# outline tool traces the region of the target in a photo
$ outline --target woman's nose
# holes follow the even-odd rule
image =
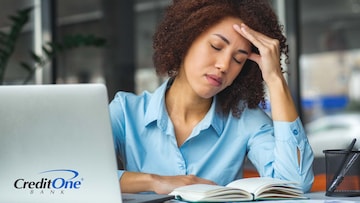
[[[228,56],[224,54],[219,56],[218,55],[216,62],[215,67],[221,71],[222,73],[226,73],[228,69],[230,66],[230,62],[231,56]]]

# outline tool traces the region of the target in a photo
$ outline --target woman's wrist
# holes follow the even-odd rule
[[[156,179],[156,175],[143,173],[126,171],[121,178],[120,181],[121,188],[122,192],[129,193],[135,193],[149,191],[154,191]]]
[[[270,83],[267,83],[267,85],[269,92],[271,106],[272,112],[272,116],[273,120],[282,121],[294,121],[298,116],[295,105],[293,101],[291,93],[287,83],[284,77],[276,77],[278,78],[273,78]]]
[[[264,81],[265,83],[268,87],[269,88],[273,87],[278,88],[279,85],[283,86],[286,85],[287,87],[287,83],[285,78],[283,74],[275,74],[275,73],[270,76],[266,77],[264,77]]]
[[[158,186],[160,181],[159,180],[160,176],[155,174],[147,174],[148,176],[148,186],[150,189],[150,190],[155,192],[156,190],[157,192],[157,184]]]

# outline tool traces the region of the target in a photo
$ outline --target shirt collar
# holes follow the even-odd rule
[[[145,114],[145,125],[147,126],[153,122],[158,120],[158,126],[163,130],[165,130],[167,126],[168,119],[168,115],[166,110],[165,99],[165,93],[169,86],[168,84],[170,84],[169,81],[171,82],[168,78],[161,86],[156,89],[152,95],[148,105],[147,110]]]
[[[224,123],[223,116],[221,112],[218,111],[220,110],[217,105],[217,101],[216,96],[215,96],[212,103],[210,108],[208,112],[205,116],[203,120],[199,123],[198,128],[199,131],[204,130],[212,126],[219,136],[221,135]]]
[[[145,125],[148,126],[153,122],[157,121],[157,125],[164,131],[166,131],[168,124],[169,120],[170,120],[166,109],[165,100],[165,96],[166,90],[171,86],[172,80],[168,78],[160,87],[155,90],[149,102],[145,116]],[[225,122],[222,114],[217,107],[217,100],[215,96],[210,108],[208,112],[205,116],[203,120],[199,123],[195,130],[201,131],[208,128],[212,126],[219,136],[221,135],[224,123]],[[199,132],[195,133],[198,134]]]

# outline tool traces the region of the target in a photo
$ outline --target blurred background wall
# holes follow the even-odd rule
[[[105,45],[97,47],[89,46],[82,46],[59,53],[45,66],[38,70],[27,84],[66,83],[104,83],[108,88],[110,101],[118,90],[140,93],[145,90],[152,91],[164,80],[156,76],[152,62],[152,37],[157,24],[162,17],[164,10],[171,0],[87,0],[83,1],[55,0],[0,0],[0,40],[4,40],[4,35],[10,31],[13,21],[9,19],[9,15],[15,15],[18,10],[32,7],[31,15],[16,43],[15,49],[7,65],[3,85],[22,84],[29,73],[21,67],[20,62],[34,63],[30,51],[40,54],[44,53],[41,46],[49,42],[62,42],[66,36],[79,34],[84,35],[92,35],[106,40]],[[335,147],[339,148],[347,145],[354,136],[360,137],[359,123],[347,115],[352,114],[359,115],[360,99],[360,0],[272,0],[271,2],[281,22],[284,26],[284,32],[288,38],[290,50],[290,64],[283,64],[288,73],[287,78],[299,112],[308,131],[309,138],[314,149],[320,151],[327,147]],[[341,117],[337,120],[329,119],[324,122],[316,123],[317,120],[331,117],[336,115]],[[329,134],[334,134],[334,139],[329,138]],[[322,157],[321,152],[317,157]]]

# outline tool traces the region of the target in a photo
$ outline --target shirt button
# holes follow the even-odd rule
[[[293,134],[296,135],[300,134],[299,133],[298,130],[294,129],[296,130],[293,130]]]

